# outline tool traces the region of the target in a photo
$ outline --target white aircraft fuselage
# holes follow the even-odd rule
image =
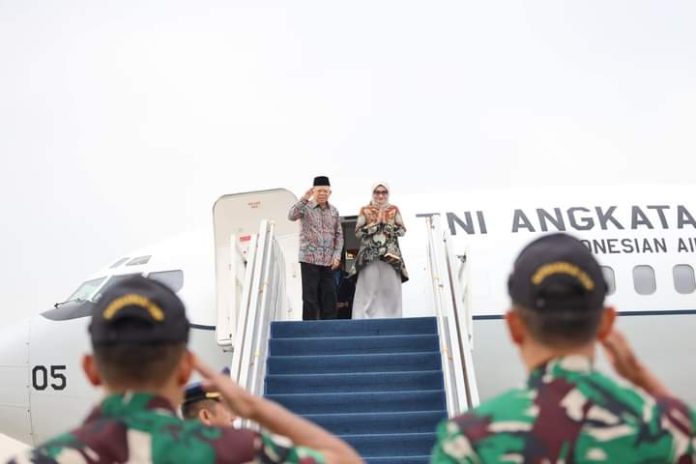
[[[671,389],[688,402],[696,403],[696,377],[688,368],[696,350],[696,284],[696,186],[649,186],[624,188],[549,189],[524,191],[491,191],[460,193],[393,194],[391,200],[400,208],[408,231],[400,243],[411,280],[403,285],[403,317],[432,315],[431,285],[426,274],[426,229],[424,216],[435,214],[453,237],[456,253],[466,257],[470,309],[474,319],[474,361],[482,400],[523,382],[525,375],[501,318],[510,305],[505,286],[513,259],[523,245],[541,234],[561,231],[575,235],[583,241],[603,265],[612,290],[607,302],[622,314],[617,324],[627,333],[641,358],[652,367]],[[222,366],[231,363],[230,347],[220,347],[216,341],[216,309],[215,248],[211,228],[174,237],[153,246],[122,255],[114,264],[90,275],[70,301],[0,331],[0,432],[27,443],[37,443],[77,425],[100,396],[87,382],[80,371],[80,356],[89,350],[87,331],[91,304],[103,288],[120,275],[141,274],[164,280],[175,288],[185,303],[192,326],[190,347],[210,363]],[[367,198],[340,196],[338,191],[332,200],[344,216],[354,216]],[[289,286],[287,319],[301,319],[299,287]],[[263,217],[263,202],[270,191],[244,193],[249,207]],[[297,255],[286,255],[289,279],[299,279]],[[253,220],[237,231],[239,238],[255,232]],[[348,220],[346,248],[357,246]],[[288,221],[277,214],[287,206],[276,204],[273,220]],[[287,201],[289,192],[278,190],[279,194]]]

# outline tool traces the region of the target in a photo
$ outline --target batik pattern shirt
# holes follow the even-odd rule
[[[399,209],[391,204],[383,212],[383,222],[378,221],[379,209],[372,206],[361,207],[356,224],[355,233],[360,242],[360,246],[351,275],[358,274],[362,269],[375,260],[382,260],[390,264],[401,278],[401,282],[406,282],[409,278],[397,238],[403,236],[406,231]]]
[[[593,370],[589,359],[581,356],[569,356],[552,360],[531,373],[526,388],[511,390],[463,415],[440,424],[437,431],[438,439],[432,455],[432,463],[574,463],[596,462],[611,463],[694,463],[694,434],[696,419],[695,412],[678,400],[671,398],[656,398],[633,386],[622,385]]]
[[[142,393],[110,395],[91,413],[80,428],[59,436],[30,451],[28,455],[12,459],[10,463],[118,463],[175,463],[299,463],[305,464],[324,463],[322,453],[306,448],[293,446],[286,438],[245,430],[237,430],[230,427],[208,427],[199,422],[180,419],[169,402],[164,398]]]
[[[336,208],[328,203],[322,207],[314,201],[308,202],[302,199],[291,207],[288,216],[291,221],[301,220],[299,259],[300,262],[324,266],[330,266],[335,259],[340,260],[344,242],[340,217]]]

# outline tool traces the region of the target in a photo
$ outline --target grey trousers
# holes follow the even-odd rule
[[[359,272],[353,304],[352,315],[353,319],[388,318],[402,318],[402,305],[401,278],[392,266],[380,260],[372,262]]]

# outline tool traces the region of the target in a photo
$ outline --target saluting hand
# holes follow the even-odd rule
[[[628,342],[627,338],[615,328],[605,339],[601,341],[610,362],[618,374],[635,385],[645,390],[652,395],[661,396],[670,396],[670,392],[648,369],[638,358]]]
[[[193,355],[193,368],[203,377],[203,388],[219,392],[232,411],[240,417],[253,420],[273,434],[285,436],[295,445],[311,448],[321,453],[327,463],[348,464],[363,464],[362,459],[349,445],[320,427],[292,413],[281,406],[263,398],[254,396],[242,388],[228,376],[215,371],[200,360],[197,356]]]
[[[201,376],[203,380],[202,385],[206,391],[215,391],[219,392],[229,406],[233,413],[243,418],[249,418],[253,408],[252,402],[255,397],[241,387],[228,376],[216,371],[204,363],[194,353],[193,358],[193,367]]]
[[[314,187],[313,187],[308,190],[305,193],[302,198],[306,201],[310,201],[312,198],[314,194]]]

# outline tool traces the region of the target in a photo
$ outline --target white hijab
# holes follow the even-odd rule
[[[389,185],[385,182],[380,182],[373,184],[371,192],[372,192],[372,194],[371,199],[369,204],[372,206],[380,208],[385,208],[389,206],[390,206],[390,204],[388,200],[389,195],[387,195],[387,199],[385,199],[385,202],[381,205],[376,203],[374,199],[374,191],[380,186],[384,187],[386,191],[387,189],[388,194],[390,193],[390,189]]]

